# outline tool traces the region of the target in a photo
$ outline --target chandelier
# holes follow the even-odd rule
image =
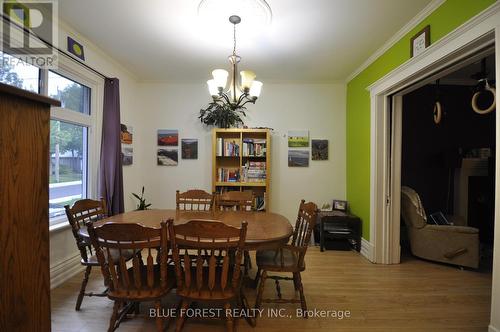
[[[248,102],[254,104],[260,95],[263,83],[255,80],[256,76],[254,72],[246,70],[238,73],[238,64],[242,58],[236,54],[236,25],[241,22],[241,18],[236,15],[229,16],[229,22],[233,24],[234,37],[233,52],[228,58],[231,65],[231,72],[221,69],[216,69],[212,71],[213,79],[207,80],[208,89],[213,99],[207,108],[200,111],[200,120],[206,124],[215,125],[226,128],[243,123],[240,115],[245,116],[245,106]],[[212,116],[226,117],[217,123],[217,119],[213,119]],[[227,91],[226,88],[229,75],[230,74],[230,81]]]

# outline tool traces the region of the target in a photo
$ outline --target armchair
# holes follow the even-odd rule
[[[401,194],[401,211],[402,217],[407,227],[411,251],[413,255],[422,258],[435,261],[462,266],[477,268],[479,264],[479,230],[473,227],[461,226],[433,225],[427,224],[427,217],[419,196],[414,190],[408,187],[402,187]]]

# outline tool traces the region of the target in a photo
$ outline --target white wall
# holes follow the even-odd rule
[[[274,127],[271,151],[271,211],[283,214],[293,222],[301,198],[314,201],[319,205],[334,198],[345,199],[345,169],[346,165],[345,140],[345,84],[275,84],[265,83],[261,97],[255,105],[250,105],[246,122],[248,126]],[[200,188],[211,192],[211,130],[202,126],[197,117],[201,108],[206,106],[210,99],[204,81],[197,84],[175,84],[143,83],[138,85],[138,97],[142,104],[137,111],[142,115],[139,122],[130,122],[141,134],[135,136],[140,143],[134,151],[134,161],[139,160],[147,197],[155,208],[175,208],[175,189],[184,190],[191,188]],[[329,161],[310,161],[309,168],[288,168],[287,163],[287,141],[286,134],[289,129],[310,129],[310,138],[329,139]],[[156,133],[157,129],[178,129],[180,138],[199,138],[199,160],[181,160],[179,154],[179,165],[175,167],[156,166]],[[130,193],[126,191],[127,200],[131,200]]]

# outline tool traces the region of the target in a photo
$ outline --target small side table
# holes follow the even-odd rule
[[[325,245],[325,241],[331,240],[346,239],[354,246],[355,250],[360,251],[361,247],[361,221],[359,217],[339,211],[319,211],[317,218],[317,226],[319,223],[320,250],[324,252]]]

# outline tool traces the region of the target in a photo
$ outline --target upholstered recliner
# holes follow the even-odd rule
[[[412,254],[418,257],[430,260],[474,268],[477,268],[479,263],[479,232],[476,228],[456,225],[459,219],[451,218],[455,225],[451,226],[445,225],[433,225],[427,224],[427,218],[419,196],[414,190],[408,187],[402,187],[401,194],[401,211],[402,217],[407,227],[409,240]]]

